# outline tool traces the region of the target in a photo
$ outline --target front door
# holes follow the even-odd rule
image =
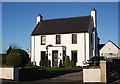
[[[58,51],[56,50],[57,51],[52,51],[52,66],[58,66]]]

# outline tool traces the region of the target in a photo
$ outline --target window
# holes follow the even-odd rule
[[[77,34],[72,34],[72,44],[77,44]]]
[[[71,50],[71,54],[72,58],[71,56],[72,59],[72,61],[73,59],[76,64],[77,60],[77,50],[73,50],[72,52]]]
[[[41,60],[44,61],[45,60],[46,52],[45,51],[41,51]]]
[[[46,44],[46,40],[45,36],[41,36],[41,45],[45,45]]]
[[[41,55],[40,66],[45,66],[44,61],[48,60],[47,55],[46,57],[46,52],[45,51],[41,51]]]
[[[60,35],[56,35],[56,44],[61,44],[61,36]]]

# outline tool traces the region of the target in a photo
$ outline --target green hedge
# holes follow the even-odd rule
[[[20,73],[19,78],[19,80],[22,81],[36,80],[47,79],[59,76],[65,74],[74,72],[78,72],[82,70],[82,68],[80,67],[70,67],[66,68],[52,67],[43,68],[39,67],[33,67],[35,68],[31,68],[19,69],[19,75]]]

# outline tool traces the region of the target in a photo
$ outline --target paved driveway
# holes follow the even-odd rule
[[[50,79],[52,80],[63,80],[76,81],[82,81],[83,77],[82,74],[83,76],[83,72],[82,71],[80,72],[71,73],[60,76],[59,76],[55,78]]]

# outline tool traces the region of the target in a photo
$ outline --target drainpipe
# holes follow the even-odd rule
[[[84,33],[84,59],[83,64],[86,64],[86,33]]]
[[[36,65],[35,60],[35,35],[34,38],[34,56],[33,61],[33,65]]]

